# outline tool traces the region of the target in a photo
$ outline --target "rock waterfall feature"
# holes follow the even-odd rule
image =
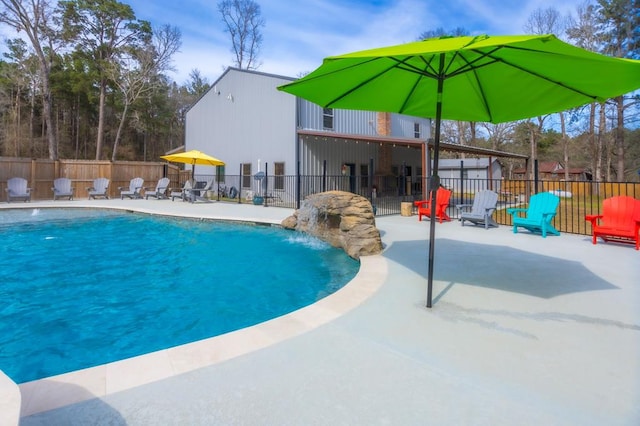
[[[373,210],[370,201],[362,196],[348,192],[340,191],[329,191],[309,196],[301,203],[301,207],[282,222],[282,227],[313,235],[335,247],[342,248],[352,258],[358,259],[362,256],[377,254],[383,249],[379,230],[376,228]]]

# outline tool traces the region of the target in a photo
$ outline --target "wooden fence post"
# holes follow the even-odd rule
[[[31,159],[31,168],[30,172],[29,185],[32,189],[32,191],[37,193],[36,171],[37,167],[37,160],[35,159]]]

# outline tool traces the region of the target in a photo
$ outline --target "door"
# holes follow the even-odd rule
[[[356,165],[353,163],[345,163],[348,169],[348,174],[349,178],[348,183],[349,187],[349,191],[353,193],[356,193]]]

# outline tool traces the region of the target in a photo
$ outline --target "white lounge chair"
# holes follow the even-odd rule
[[[463,227],[466,220],[476,225],[484,225],[485,229],[492,227],[497,227],[498,225],[491,217],[496,208],[498,199],[498,195],[496,192],[489,190],[483,190],[476,193],[474,197],[473,204],[460,204],[456,206],[460,213],[460,221]]]
[[[170,195],[172,202],[176,198],[180,198],[182,201],[186,201],[187,197],[187,193],[188,194],[192,187],[191,180],[186,180],[183,187],[184,188],[175,190],[175,191],[170,189]]]
[[[97,197],[103,197],[107,200],[109,198],[108,193],[108,189],[110,181],[106,178],[98,178],[93,181],[93,186],[87,188],[89,199],[94,199]]]
[[[154,190],[150,188],[145,188],[145,197],[147,200],[150,196],[158,199],[164,199],[168,198],[166,194],[168,187],[170,183],[170,179],[165,177],[160,179],[157,184]]]
[[[121,198],[127,197],[133,199],[142,199],[141,191],[143,188],[144,182],[143,178],[138,177],[131,179],[130,183],[128,187],[119,187]]]
[[[74,188],[72,187],[72,183],[70,179],[66,178],[58,178],[54,180],[52,190],[54,195],[53,196],[54,201],[59,198],[68,198],[69,200],[73,200],[73,196]]]
[[[31,188],[28,187],[28,182],[25,178],[15,177],[8,179],[6,191],[7,191],[7,202],[11,203],[10,202],[14,200],[21,200],[26,202],[31,200]]]

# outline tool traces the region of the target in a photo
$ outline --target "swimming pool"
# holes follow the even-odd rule
[[[277,228],[164,217],[91,209],[0,210],[0,283],[0,369],[19,383],[125,358],[237,330],[287,313],[314,302],[336,291],[355,276],[360,265],[341,251],[310,237]]]

